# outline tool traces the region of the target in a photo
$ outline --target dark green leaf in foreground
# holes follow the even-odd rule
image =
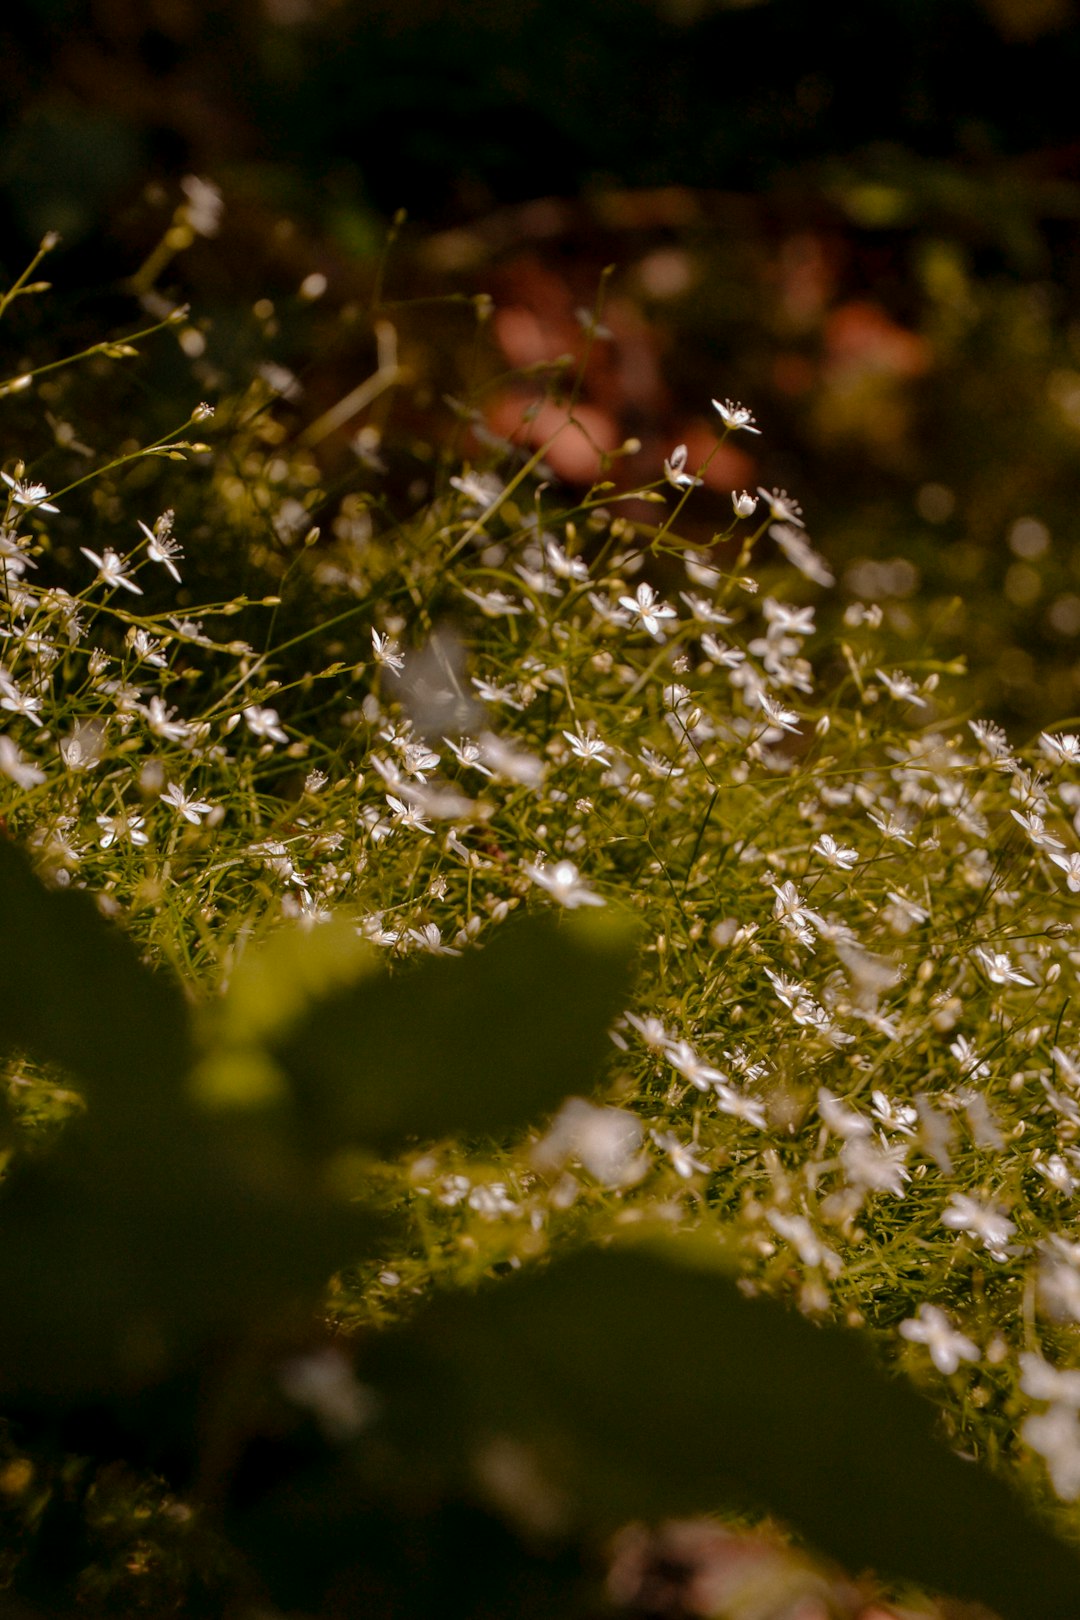
[[[81,892],[45,890],[20,850],[0,837],[0,1054],[22,1047],[41,1060],[52,1061],[99,1086],[94,1097],[101,1108],[122,1096],[125,1106],[153,1106],[176,1082],[191,1059],[187,1013],[179,987],[163,974],[150,971],[139,962],[135,948],[120,930],[102,919],[89,896]]]
[[[610,1528],[630,1518],[673,1515],[735,1505],[769,1508],[852,1569],[866,1566],[990,1605],[1007,1620],[1075,1620],[1080,1613],[1080,1560],[1035,1520],[1003,1482],[949,1452],[932,1437],[932,1408],[908,1387],[876,1370],[863,1340],[837,1329],[816,1327],[771,1300],[745,1298],[729,1277],[681,1264],[669,1247],[668,1256],[640,1251],[583,1254],[540,1275],[508,1281],[476,1297],[447,1297],[403,1332],[376,1343],[362,1372],[387,1391],[390,1420],[420,1468],[438,1459],[459,1484],[484,1476],[484,1455],[521,1446],[513,1513],[532,1479],[538,1507],[562,1503],[569,1521]]]
[[[292,1082],[302,1118],[321,1144],[330,1147],[352,1141],[391,1149],[410,1137],[433,1137],[449,1132],[496,1134],[524,1124],[556,1106],[568,1094],[591,1086],[607,1046],[606,1029],[627,998],[633,941],[630,925],[609,915],[581,917],[540,917],[507,924],[486,948],[453,960],[432,958],[396,976],[368,976],[310,1010],[276,1053]]]

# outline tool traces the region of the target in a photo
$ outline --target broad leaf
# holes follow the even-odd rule
[[[556,1106],[568,1094],[591,1086],[607,1046],[607,1026],[626,1001],[634,939],[628,923],[610,917],[558,919],[546,916],[507,924],[485,948],[454,959],[428,959],[398,974],[364,978],[311,1010],[276,1054],[292,1081],[305,1129],[327,1148],[354,1141],[392,1149],[410,1137],[431,1137],[450,1132],[496,1134],[524,1124]]]
[[[55,1062],[94,1084],[97,1106],[156,1110],[167,1094],[172,1097],[191,1056],[187,1012],[179,987],[163,974],[150,971],[139,962],[135,948],[122,932],[100,916],[89,896],[81,892],[46,890],[34,874],[24,855],[10,841],[0,840],[0,1053],[22,1047],[38,1059]]]
[[[1073,1620],[1080,1611],[1080,1560],[1035,1520],[1003,1482],[952,1454],[932,1437],[933,1409],[908,1386],[876,1370],[863,1340],[842,1330],[817,1327],[768,1299],[746,1299],[731,1278],[679,1264],[676,1257],[625,1251],[583,1254],[538,1275],[510,1280],[475,1297],[446,1297],[404,1331],[373,1346],[362,1373],[385,1389],[399,1443],[421,1468],[439,1467],[462,1488],[482,1467],[491,1445],[522,1447],[518,1477],[566,1507],[570,1520],[607,1529],[631,1518],[673,1515],[732,1506],[757,1506],[775,1512],[849,1567],[875,1569],[991,1605],[1007,1620]]]

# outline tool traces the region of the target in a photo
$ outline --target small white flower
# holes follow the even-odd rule
[[[798,714],[782,705],[763,690],[756,694],[758,705],[771,725],[790,733],[798,734],[800,730]]]
[[[608,745],[594,735],[564,730],[562,734],[569,743],[574,756],[586,762],[594,761],[605,767],[611,767],[611,761],[606,752]]]
[[[1033,987],[1034,981],[1013,969],[1008,953],[994,952],[983,947],[975,947],[971,953],[974,958],[984,970],[991,983],[1003,986],[1014,984]]]
[[[59,510],[55,505],[49,504],[49,492],[44,485],[16,479],[3,472],[0,476],[12,491],[10,499],[17,504],[27,508],[34,508],[56,514]]]
[[[1045,731],[1040,734],[1039,743],[1046,756],[1054,765],[1080,764],[1080,736],[1072,734],[1063,734],[1053,735]]]
[[[727,1079],[724,1073],[704,1061],[686,1040],[670,1041],[666,1048],[666,1057],[671,1066],[697,1089],[703,1093]]]
[[[450,477],[450,485],[465,497],[472,504],[484,509],[491,507],[499,499],[503,492],[503,485],[498,478],[490,474],[466,473],[459,477]]]
[[[996,761],[1007,759],[1012,755],[1007,735],[1001,727],[991,721],[975,720],[968,722],[969,728],[982,748]]]
[[[398,644],[388,635],[381,635],[376,629],[371,628],[371,637],[373,652],[376,662],[395,673],[404,669],[404,658],[399,651]]]
[[[893,671],[891,675],[880,669],[875,669],[875,673],[891,696],[898,701],[906,702],[919,707],[926,707],[926,701],[919,693],[914,681],[901,671]]]
[[[760,1100],[747,1095],[726,1084],[717,1084],[714,1089],[720,1111],[726,1115],[740,1119],[758,1129],[764,1130],[768,1124],[764,1105]]]
[[[774,1208],[765,1210],[765,1219],[775,1232],[795,1249],[804,1265],[815,1267],[821,1265],[827,1251],[814,1232],[807,1218],[801,1215],[787,1215]]]
[[[828,834],[822,834],[812,847],[812,853],[816,854],[829,865],[840,870],[852,870],[858,859],[858,851],[854,848],[841,846]]]
[[[872,1095],[872,1112],[882,1127],[907,1135],[914,1135],[914,1127],[918,1120],[917,1110],[910,1105],[892,1102],[882,1090],[873,1090]]]
[[[1008,1240],[1016,1229],[1015,1224],[993,1205],[983,1203],[963,1193],[952,1193],[949,1205],[940,1217],[941,1223],[953,1230],[961,1230],[973,1237],[979,1238],[992,1258],[1002,1262],[1008,1257],[1009,1249]]]
[[[209,813],[214,808],[210,803],[188,796],[178,784],[169,783],[166,789],[160,796],[162,802],[168,804],[184,819],[194,825],[200,825],[202,816]]]
[[[45,773],[25,760],[17,747],[8,736],[0,733],[0,773],[14,782],[16,786],[25,791],[44,782],[46,778]]]
[[[696,1173],[708,1173],[709,1166],[699,1158],[671,1132],[659,1132],[651,1129],[650,1134],[655,1144],[668,1155],[677,1174],[684,1179],[688,1179]]]
[[[1080,853],[1073,852],[1067,855],[1061,855],[1057,853],[1051,853],[1050,858],[1052,862],[1065,872],[1068,889],[1074,893],[1080,892]]]
[[[417,806],[406,804],[403,800],[392,794],[386,794],[386,802],[390,807],[394,824],[410,829],[421,831],[432,836],[434,829],[421,819],[421,811]]]
[[[214,183],[194,175],[187,175],[181,179],[180,185],[186,199],[182,207],[187,224],[196,234],[209,238],[217,235],[224,206],[221,192]]]
[[[1056,1493],[1063,1501],[1073,1501],[1080,1496],[1080,1420],[1074,1407],[1055,1403],[1042,1413],[1034,1414],[1025,1419],[1020,1431],[1023,1441],[1044,1458]]]
[[[425,925],[418,929],[409,929],[404,937],[408,940],[432,955],[461,956],[461,950],[443,943],[438,925],[432,922]]]
[[[973,1362],[980,1359],[979,1349],[968,1337],[953,1328],[944,1312],[934,1305],[924,1303],[919,1306],[915,1317],[901,1322],[898,1331],[906,1340],[926,1346],[935,1365],[942,1374],[949,1375],[956,1371],[961,1360]]]
[[[113,588],[120,587],[134,594],[143,595],[141,588],[124,573],[125,561],[112,548],[106,548],[101,556],[86,547],[80,547],[81,552],[98,568],[98,578]]]
[[[726,625],[733,622],[731,615],[718,608],[708,599],[692,592],[679,591],[680,597],[690,610],[693,617],[698,622],[717,626]]]
[[[152,530],[139,519],[137,523],[147,540],[147,555],[150,560],[162,565],[178,584],[181,578],[174,561],[183,557],[182,549],[171,533],[174,514],[169,509],[157,519]]]
[[[873,1127],[865,1117],[847,1108],[824,1087],[819,1087],[817,1095],[818,1113],[829,1131],[846,1140],[865,1138],[871,1135]]]
[[[523,869],[532,882],[545,890],[562,905],[571,910],[583,905],[600,906],[605,904],[604,900],[581,881],[577,867],[570,860],[561,860],[550,866],[543,863],[525,864]]]
[[[647,583],[642,583],[637,588],[634,597],[624,596],[619,598],[619,605],[638,618],[648,633],[657,641],[664,641],[664,632],[661,627],[662,621],[677,617],[676,610],[668,604],[659,600],[653,587]]]
[[[1064,842],[1045,830],[1043,814],[1033,810],[1028,815],[1011,808],[1010,814],[1027,833],[1032,844],[1037,848],[1042,848],[1052,851],[1065,849]]]
[[[732,491],[731,498],[735,515],[739,518],[746,519],[752,516],[756,510],[758,503],[756,498],[744,490],[740,492]]]
[[[744,431],[760,436],[760,430],[754,424],[754,416],[747,408],[729,399],[722,401],[713,399],[712,404],[719,414],[727,431]]]
[[[758,494],[768,507],[772,519],[793,524],[799,528],[804,527],[801,506],[787,494],[786,490],[778,489],[768,490],[759,485]]]
[[[869,819],[879,828],[885,838],[914,849],[914,842],[908,834],[908,828],[901,820],[892,813],[880,814],[868,810]]]
[[[688,450],[686,444],[679,444],[672,452],[670,458],[664,461],[664,473],[666,478],[676,489],[687,490],[701,485],[704,481],[699,477],[689,474],[685,469],[688,456]]]
[[[102,814],[96,817],[97,824],[102,830],[100,844],[103,849],[125,839],[138,847],[148,844],[148,835],[143,831],[144,817],[125,810],[112,815]]]
[[[243,716],[248,729],[254,736],[280,743],[286,743],[288,739],[279,722],[278,712],[274,708],[251,705],[243,710]]]

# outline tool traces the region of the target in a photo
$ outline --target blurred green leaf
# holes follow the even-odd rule
[[[166,1095],[178,1096],[177,1082],[190,1062],[191,1050],[187,1011],[178,984],[140,964],[135,948],[117,927],[103,920],[88,895],[70,890],[48,892],[37,878],[24,855],[6,840],[0,838],[0,980],[5,988],[0,1004],[0,1053],[23,1047],[39,1060],[52,1061],[93,1083],[95,1107],[107,1109],[112,1101],[147,1112],[160,1107]]]
[[[989,1604],[1007,1620],[1073,1620],[1080,1611],[1080,1560],[1036,1521],[1004,1483],[952,1454],[932,1437],[932,1410],[911,1388],[875,1369],[864,1340],[838,1329],[817,1327],[771,1300],[746,1298],[728,1277],[678,1263],[683,1250],[668,1246],[668,1254],[641,1252],[590,1253],[473,1297],[447,1297],[403,1331],[374,1344],[363,1371],[387,1392],[389,1421],[405,1453],[415,1453],[418,1468],[440,1466],[459,1487],[487,1479],[490,1494],[514,1517],[536,1502],[562,1503],[568,1522],[608,1529],[635,1517],[657,1517],[734,1506],[759,1506],[776,1513],[850,1568],[866,1567]],[[514,1479],[484,1466],[493,1446],[517,1461]]]
[[[565,918],[543,916],[508,924],[485,950],[468,953],[459,960],[429,959],[397,975],[366,978],[314,1007],[275,1052],[293,1083],[304,1125],[321,1145],[332,1148],[353,1141],[391,1149],[411,1137],[431,1137],[450,1132],[496,1134],[525,1123],[557,1105],[568,1094],[589,1086],[607,1048],[607,1026],[626,1001],[634,942],[631,924],[611,915]]]

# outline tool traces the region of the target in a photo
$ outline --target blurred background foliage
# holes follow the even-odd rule
[[[810,7],[802,0],[554,0],[452,7],[438,0],[21,0],[5,8],[0,205],[5,272],[15,271],[46,229],[64,233],[58,282],[81,289],[69,317],[131,307],[126,280],[168,227],[184,175],[206,175],[225,193],[222,233],[165,267],[161,290],[191,300],[198,321],[186,344],[208,391],[271,341],[303,384],[298,433],[371,370],[370,293],[393,214],[409,210],[383,284],[421,410],[431,402],[431,420],[397,422],[397,444],[445,442],[459,429],[440,397],[464,373],[484,391],[489,426],[538,443],[557,417],[521,421],[537,390],[499,375],[583,351],[582,323],[609,264],[603,336],[593,345],[579,411],[593,444],[610,451],[633,436],[642,450],[615,463],[619,484],[656,475],[675,442],[703,458],[711,444],[710,396],[744,398],[769,434],[766,456],[726,453],[710,469],[716,490],[765,480],[798,492],[812,533],[852,597],[882,602],[904,658],[965,647],[973,675],[970,702],[1027,731],[1080,712],[1080,548],[1076,540],[1080,414],[1080,322],[1076,319],[1080,152],[1072,109],[1080,54],[1080,20],[1072,0],[878,0],[873,6]],[[598,456],[583,436],[564,435],[552,467],[570,483],[594,477]],[[468,300],[482,291],[496,301],[478,349]],[[327,281],[318,309],[305,308],[296,291],[313,274]],[[356,448],[340,436],[320,449],[341,467]]]

